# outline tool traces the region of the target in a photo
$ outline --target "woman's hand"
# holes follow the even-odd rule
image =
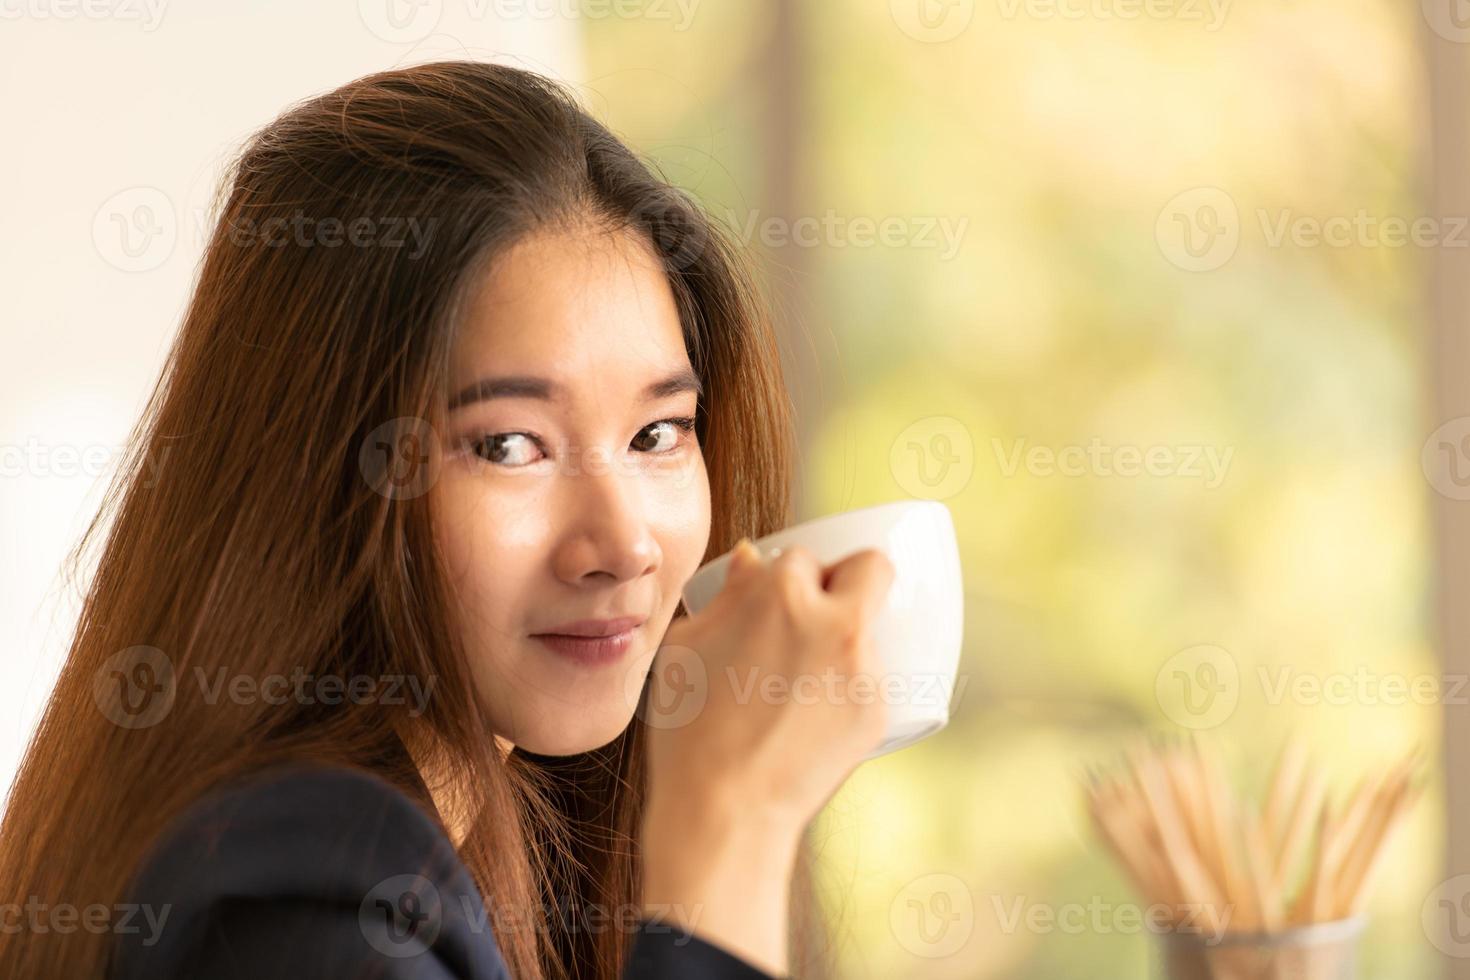
[[[786,894],[795,853],[803,829],[885,732],[887,710],[877,694],[880,669],[871,640],[871,625],[891,586],[894,568],[881,550],[864,549],[824,569],[806,549],[793,546],[765,565],[749,541],[742,541],[731,561],[724,587],[706,608],[671,625],[653,665],[648,713],[648,790],[643,829],[646,910],[683,925],[779,975],[786,969]]]
[[[825,570],[804,547],[787,548],[769,564],[763,564],[753,545],[744,540],[733,555],[723,588],[700,613],[675,621],[666,634],[651,677],[648,749],[651,803],[696,797],[711,806],[734,807],[747,816],[783,821],[799,829],[809,821],[885,732],[886,707],[875,694],[878,667],[870,638],[870,625],[891,586],[893,566],[876,548],[859,551]]]

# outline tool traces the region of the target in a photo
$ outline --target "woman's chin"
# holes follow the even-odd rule
[[[515,741],[517,748],[526,753],[545,756],[570,756],[598,749],[612,742],[624,732],[632,718],[630,713],[622,712],[604,719],[590,719],[584,716],[550,729],[519,733]]]

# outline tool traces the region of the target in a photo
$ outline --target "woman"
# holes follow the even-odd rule
[[[788,524],[792,440],[773,333],[739,255],[694,206],[658,179],[560,87],[529,72],[478,62],[444,62],[375,74],[295,107],[253,137],[233,167],[181,331],[109,501],[116,507],[67,661],[12,790],[0,838],[0,960],[21,976],[762,977],[788,972],[787,905],[804,827],[883,732],[883,707],[854,697],[813,705],[747,694],[749,676],[875,669],[867,624],[892,579],[886,558],[870,549],[824,569],[800,548],[763,565],[745,541]],[[678,610],[682,585],[702,562],[741,543],[727,585],[710,607],[691,617]]]

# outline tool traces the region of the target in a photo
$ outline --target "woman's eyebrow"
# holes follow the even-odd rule
[[[500,398],[527,398],[548,401],[560,400],[565,397],[566,387],[560,383],[543,377],[520,375],[483,378],[465,387],[450,399],[448,407],[450,411],[477,402]],[[644,401],[660,400],[692,390],[698,398],[703,396],[703,383],[692,370],[685,368],[648,385],[643,392]]]

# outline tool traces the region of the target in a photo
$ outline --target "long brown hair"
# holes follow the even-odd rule
[[[706,388],[696,425],[709,473],[713,524],[706,558],[790,523],[793,432],[774,331],[749,266],[730,236],[582,109],[568,89],[531,72],[485,62],[442,61],[373,74],[292,107],[248,141],[222,182],[215,222],[180,331],[103,506],[71,556],[72,568],[103,539],[68,656],[12,788],[0,835],[0,902],[115,903],[169,819],[211,787],[275,763],[306,760],[360,767],[392,781],[445,826],[401,729],[405,706],[209,696],[185,678],[306,676],[436,678],[422,718],[449,790],[477,816],[458,849],[489,904],[534,927],[496,930],[514,977],[617,977],[632,936],[623,928],[579,928],[562,912],[637,906],[643,723],[637,719],[608,747],[564,760],[498,752],[474,698],[463,652],[446,620],[447,598],[426,495],[375,453],[433,433],[446,408],[448,351],[469,291],[500,252],[526,233],[570,222],[639,229],[664,260],[692,361]],[[111,937],[82,930],[59,935],[0,932],[0,962],[20,976],[102,976]],[[109,687],[120,669],[174,682],[159,718],[119,718]],[[804,850],[797,885],[811,880]]]

